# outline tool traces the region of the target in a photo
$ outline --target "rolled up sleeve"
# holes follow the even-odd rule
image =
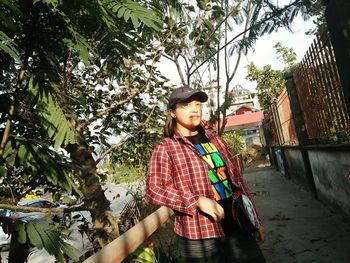
[[[168,153],[167,153],[165,145],[157,145],[154,150],[152,154],[151,160],[149,164],[146,183],[146,195],[149,202],[153,204],[162,206],[163,205],[168,207],[178,212],[186,214],[193,215],[197,212],[196,206],[198,198],[198,196],[190,192],[185,192],[176,188],[173,181],[173,177],[174,169],[173,164]]]

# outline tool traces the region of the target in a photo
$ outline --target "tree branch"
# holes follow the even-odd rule
[[[182,85],[186,85],[186,83],[183,75],[181,69],[178,59],[178,56],[176,56],[176,58],[174,60],[177,70],[181,80]]]
[[[164,53],[161,55],[173,62],[175,62],[175,60],[171,57],[167,55]]]
[[[25,206],[20,206],[5,204],[0,204],[0,209],[5,209],[13,211],[20,212],[28,213],[33,212],[52,213],[62,213],[78,211],[88,211],[89,209],[85,206],[83,205],[79,206],[75,206],[64,208],[44,208]]]
[[[95,164],[96,162],[96,165],[102,160],[110,153],[115,149],[117,148],[126,142],[129,137],[129,134],[127,134],[121,141],[116,144],[112,145],[110,148],[100,155],[100,157],[96,159]],[[144,125],[148,122],[156,107],[156,105],[154,105],[152,109],[145,122],[141,124],[143,124]],[[144,129],[142,129],[137,132],[137,134],[138,134],[144,131]],[[139,125],[141,126],[143,125]]]
[[[116,144],[112,145],[110,148],[100,155],[100,157],[95,161],[96,165],[102,160],[110,153],[115,149],[117,148],[126,142],[128,136],[125,136],[121,141]]]
[[[133,93],[129,95],[125,100],[120,101],[112,106],[108,107],[105,109],[97,113],[96,115],[84,122],[80,125],[80,129],[87,126],[88,125],[100,118],[106,115],[113,110],[130,101],[142,92],[144,92],[148,90],[149,89],[148,84],[151,78],[152,74],[150,71],[150,75],[146,81],[144,86],[142,88],[138,89]],[[157,49],[154,53],[152,60],[151,68],[153,68],[153,67],[156,62],[156,58],[158,55],[158,51]],[[163,40],[162,45],[163,43],[165,40]]]
[[[130,101],[142,92],[148,89],[146,84],[143,88],[136,90],[132,93],[125,99],[113,105],[102,110],[97,113],[92,117],[86,121],[82,123],[80,128],[84,127],[99,119],[106,115],[113,110],[117,108]]]
[[[235,40],[247,32],[260,25],[268,21],[274,17],[278,15],[277,13],[271,15],[257,23],[248,28],[240,33],[234,37],[228,42],[210,55],[203,61],[193,70],[189,73],[190,77],[196,71],[204,64],[209,60],[214,57],[214,56],[228,45],[232,44]],[[297,0],[284,7],[279,11],[284,11],[293,6],[301,1],[302,0]]]

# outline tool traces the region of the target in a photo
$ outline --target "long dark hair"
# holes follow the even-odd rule
[[[163,128],[164,137],[173,138],[176,130],[176,119],[172,117],[170,112],[169,112],[165,122],[165,124]]]

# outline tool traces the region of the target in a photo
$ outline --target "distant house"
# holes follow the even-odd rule
[[[261,124],[264,116],[262,111],[250,106],[243,105],[236,109],[236,111],[231,115],[226,117],[226,123],[225,127],[224,132],[233,131],[241,131],[241,137],[244,139],[247,146],[254,144],[262,145],[261,144],[259,133],[259,127]]]
[[[260,106],[257,94],[256,92],[253,92],[247,89],[245,89],[239,85],[236,85],[232,91],[230,92],[230,96],[234,98],[232,105],[227,111],[227,115],[231,115],[235,114],[240,107],[245,106],[251,107],[259,111],[260,107]]]
[[[227,122],[226,121],[225,131],[240,130],[244,129],[249,130],[257,130],[263,119],[263,112],[259,111],[247,111],[246,108],[240,108],[238,114],[225,117]]]
[[[231,115],[239,115],[249,113],[249,114],[253,112],[259,112],[260,110],[252,106],[247,105],[243,104],[236,108],[236,110],[232,113],[234,114],[228,114]]]
[[[232,115],[236,113],[237,109],[244,105],[259,110],[260,106],[258,98],[257,93],[244,88],[240,85],[235,85],[229,93],[228,96],[233,98],[231,105],[226,111],[227,116]],[[209,99],[208,98],[208,103],[204,105],[203,110],[203,117],[205,120],[209,120],[211,111],[215,111],[218,107],[217,102],[218,95],[221,103],[225,100],[225,91],[221,86],[219,95],[217,93],[217,88],[213,86],[212,90],[208,90],[206,91],[208,95]]]

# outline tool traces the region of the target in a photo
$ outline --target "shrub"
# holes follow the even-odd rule
[[[241,153],[243,153],[242,152],[244,148],[244,142],[241,136],[236,132],[226,132],[228,133],[224,133],[223,138],[226,142],[231,153],[234,155]]]

